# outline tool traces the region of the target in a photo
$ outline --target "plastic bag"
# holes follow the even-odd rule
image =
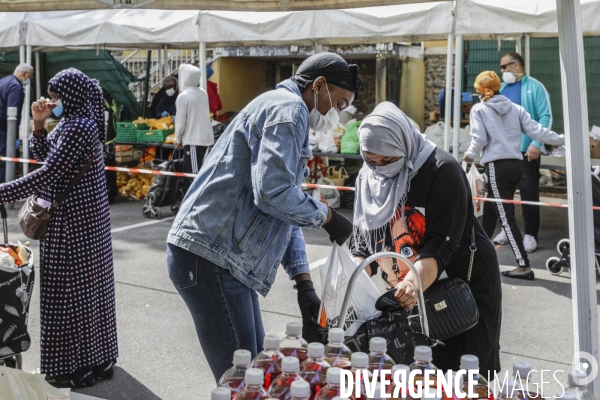
[[[334,243],[331,249],[327,262],[320,266],[320,271],[322,287],[321,305],[319,315],[319,324],[323,327],[336,327],[340,316],[343,301],[346,294],[349,280],[357,266],[351,253],[346,244],[340,246]],[[360,326],[368,320],[378,316],[382,313],[375,308],[375,304],[380,295],[378,290],[364,270],[356,282],[352,292],[344,326],[345,336],[353,336]]]
[[[313,198],[326,204],[332,208],[340,208],[340,194],[337,189],[329,188],[316,188],[312,194]],[[325,185],[336,186],[334,182],[327,178],[319,178],[317,184],[321,185]]]
[[[486,196],[486,184],[485,179],[483,174],[480,174],[473,163],[467,173],[468,164],[463,161],[462,165],[463,169],[466,173],[469,184],[471,190],[472,196],[482,198]],[[479,200],[473,200],[474,216],[478,217],[483,215],[483,201]]]
[[[334,130],[330,130],[328,131],[320,132],[320,138],[318,142],[318,148],[320,152],[327,153],[338,153],[339,150],[336,144],[336,139]]]
[[[66,400],[70,399],[70,395],[52,386],[45,381],[45,375],[41,374],[31,374],[23,371],[2,366],[0,366],[0,390],[2,400],[42,399],[43,400]]]
[[[313,151],[318,150],[319,143],[321,135],[321,133],[320,132],[312,131],[311,129],[309,136],[309,148]]]
[[[443,122],[439,122],[426,128],[424,133],[428,140],[432,142],[439,148],[443,149],[444,145],[444,134],[445,126]]]
[[[345,154],[358,154],[360,144],[358,136],[358,130],[362,121],[356,121],[347,124],[345,128],[345,134],[341,138],[340,149],[340,153]]]

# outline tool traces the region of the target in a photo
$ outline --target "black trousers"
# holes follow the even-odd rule
[[[516,222],[515,213],[515,205],[508,203],[485,202],[483,220],[482,226],[487,236],[491,238],[494,232],[496,225],[496,221],[500,220],[501,225],[508,239],[510,247],[514,254],[519,267],[528,267],[529,265],[527,254],[524,249],[522,236]],[[522,176],[522,168],[520,160],[512,159],[507,160],[499,160],[485,164],[485,173],[488,179],[487,188],[489,198],[514,200],[514,194]]]
[[[203,146],[186,145],[184,148],[184,158],[185,172],[188,173],[197,174],[202,166],[203,160],[206,152],[207,146]],[[184,194],[185,194],[193,181],[193,178],[186,178],[184,185]]]
[[[541,157],[536,160],[528,161],[523,152],[524,157],[521,163],[523,176],[518,186],[522,200],[529,201],[539,202],[539,188]],[[537,241],[540,223],[540,206],[522,205],[522,211],[524,223],[524,234],[533,236]]]

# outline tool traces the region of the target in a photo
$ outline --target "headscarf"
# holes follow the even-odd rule
[[[208,79],[215,73],[210,65],[206,65],[206,78]]]
[[[401,218],[404,224],[404,206],[410,187],[410,182],[434,150],[435,146],[420,133],[401,110],[390,102],[381,102],[372,113],[363,120],[358,132],[360,143],[360,152],[365,161],[359,173],[356,183],[356,200],[354,210],[354,227],[355,243],[366,243],[370,246],[386,236],[385,227],[393,218],[399,206],[401,210]],[[375,167],[370,165],[365,156],[364,151],[390,157],[402,157],[398,161],[383,167]]]
[[[59,95],[64,108],[61,120],[59,126],[63,125],[81,118],[86,118],[95,121],[98,127],[100,143],[104,143],[105,135],[104,102],[103,95],[97,80],[91,79],[80,71],[74,68],[70,68],[57,73],[50,81],[53,90]]]
[[[163,83],[163,87],[166,86],[173,86],[177,91],[177,78],[171,75],[164,78]]]
[[[481,100],[485,102],[495,95],[501,88],[501,84],[500,79],[497,74],[493,71],[484,71],[478,75],[475,81],[474,86],[477,92],[481,94]]]
[[[325,52],[313,55],[306,59],[299,67],[295,75],[291,78],[298,86],[301,91],[307,88],[309,84],[321,76],[325,77],[327,83],[334,85],[353,92],[358,96],[358,92],[363,92],[363,84],[359,74],[359,69],[357,65],[353,64],[349,64],[340,56],[334,53]]]

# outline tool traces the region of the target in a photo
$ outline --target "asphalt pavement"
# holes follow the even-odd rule
[[[190,314],[168,278],[165,263],[166,236],[173,220],[166,207],[161,220],[147,220],[142,215],[142,202],[132,202],[120,199],[111,206],[119,349],[120,354],[114,378],[109,381],[99,382],[95,387],[75,390],[87,395],[109,400],[148,400],[209,399],[209,394],[215,383],[199,344]],[[535,281],[524,281],[502,277],[503,301],[503,314],[501,344],[502,369],[511,369],[515,360],[529,361],[537,371],[545,370],[543,378],[539,372],[533,375],[533,382],[545,381],[542,393],[546,396],[552,396],[561,390],[553,375],[562,383],[566,382],[566,372],[572,363],[573,353],[573,336],[570,275],[553,276],[545,270],[546,258],[557,255],[556,244],[560,239],[568,237],[567,210],[562,208],[543,208],[539,249],[529,256],[536,275]],[[261,308],[266,332],[282,335],[286,322],[300,319],[295,290],[282,269],[271,292],[266,298],[261,298]],[[32,346],[24,355],[24,370],[32,372],[39,368],[39,285],[37,281],[31,307],[29,331],[32,337]],[[330,243],[324,231],[304,229],[309,261],[314,268],[311,273],[319,288],[318,266],[329,253]],[[508,246],[498,246],[498,255],[502,270],[512,269],[516,262]],[[16,220],[17,210],[9,210],[9,239],[25,241]],[[39,247],[35,241],[32,246],[38,264]],[[352,210],[341,210],[345,215],[351,218]]]

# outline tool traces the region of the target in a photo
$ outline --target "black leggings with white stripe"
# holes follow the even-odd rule
[[[203,160],[206,152],[207,146],[184,145],[184,157],[185,171],[186,173],[197,174],[202,166]],[[184,194],[191,184],[194,178],[187,178],[184,185]]]
[[[488,237],[492,238],[496,225],[496,221],[500,220],[501,225],[506,235],[519,267],[529,267],[529,261],[523,245],[523,239],[515,218],[515,205],[508,203],[497,203],[487,202],[484,206],[484,213],[482,226]],[[485,173],[488,179],[487,186],[488,198],[513,200],[515,191],[522,178],[522,171],[521,160],[511,159],[499,160],[485,164]],[[495,212],[490,212],[491,207]]]

